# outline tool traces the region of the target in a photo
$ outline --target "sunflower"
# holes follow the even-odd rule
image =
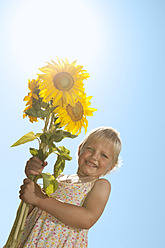
[[[58,62],[59,63],[57,63],[52,60],[50,61],[53,63],[46,63],[48,64],[44,67],[40,68],[40,71],[44,72],[42,73],[44,74],[38,74],[39,79],[41,80],[40,87],[40,95],[43,99],[44,101],[48,102],[51,100],[53,101],[53,105],[58,105],[59,100],[62,100],[64,104],[68,103],[73,105],[78,94],[78,92],[84,92],[84,87],[83,80],[88,78],[89,74],[84,69],[83,71],[83,66],[79,65],[76,65],[76,61],[75,61],[70,64],[66,58],[65,57],[65,61],[61,60],[61,61],[57,58]]]
[[[32,81],[28,80],[28,87],[30,91],[27,96],[24,97],[23,101],[27,101],[26,106],[27,106],[23,112],[24,114],[23,113],[23,117],[24,119],[27,115],[25,112],[29,109],[33,107],[35,100],[39,100],[39,95],[38,97],[39,91],[39,87],[38,89],[39,84],[39,80],[35,80],[33,79]],[[30,116],[28,115],[30,121],[31,122],[33,123],[34,121],[38,122],[37,117]]]
[[[79,99],[78,97],[74,104],[69,104],[69,103],[65,105],[59,105],[55,110],[56,115],[57,113],[58,119],[59,120],[57,120],[61,127],[64,127],[64,129],[73,134],[75,134],[79,135],[81,133],[81,129],[83,126],[85,130],[85,134],[87,132],[88,122],[86,118],[88,116],[93,116],[93,112],[97,110],[94,108],[90,108],[89,106],[91,105],[90,100],[92,97],[93,96],[86,97],[86,93],[79,93]]]

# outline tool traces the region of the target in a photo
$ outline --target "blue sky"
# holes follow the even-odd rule
[[[30,131],[39,132],[42,128],[42,123],[32,124],[22,117],[22,112],[25,104],[22,100],[28,91],[27,84],[28,79],[35,78],[38,68],[44,66],[46,61],[57,56],[61,58],[67,57],[71,61],[77,59],[79,64],[83,64],[91,76],[85,84],[87,94],[93,96],[92,107],[99,109],[89,120],[88,131],[99,126],[112,126],[120,132],[123,145],[121,156],[123,163],[121,170],[107,176],[112,185],[112,192],[104,213],[98,222],[89,232],[89,248],[98,247],[128,248],[165,247],[164,229],[165,225],[164,176],[165,172],[164,161],[164,122],[165,86],[164,65],[165,51],[164,47],[165,39],[164,29],[165,17],[165,2],[161,0],[140,0],[136,1],[126,0],[101,0],[67,1],[8,0],[0,2],[0,35],[1,105],[1,121],[0,125],[1,133],[0,147],[1,151],[1,178],[0,182],[1,192],[0,217],[1,221],[0,228],[0,248],[4,245],[12,226],[19,203],[18,192],[24,176],[24,168],[26,161],[30,156],[29,147],[36,147],[37,143],[26,144],[16,148],[9,148],[18,138]],[[65,174],[75,173],[77,168],[76,153],[77,147],[85,135],[83,130],[77,139],[71,140],[65,140],[63,144],[70,150],[73,160],[66,165]],[[49,164],[44,172],[52,172],[52,167],[55,157],[51,156],[48,160]]]

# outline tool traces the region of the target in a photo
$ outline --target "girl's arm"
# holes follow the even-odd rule
[[[46,161],[42,162],[37,156],[34,156],[30,158],[27,162],[25,168],[25,173],[28,178],[31,175],[37,176],[38,174],[39,176],[40,172],[41,174],[44,168],[47,164],[47,162]],[[35,206],[31,205],[29,206],[29,210],[28,214],[30,214],[34,207]]]
[[[105,179],[98,179],[95,183],[92,189],[88,194],[86,198],[82,207],[67,203],[62,202],[56,199],[49,197],[43,193],[40,187],[29,179],[25,179],[24,184],[21,188],[20,193],[20,198],[29,204],[36,206],[41,209],[44,210],[52,215],[62,222],[70,226],[77,228],[84,229],[88,229],[93,226],[102,214],[108,200],[111,189],[110,182]]]

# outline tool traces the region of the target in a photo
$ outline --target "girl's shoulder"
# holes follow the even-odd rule
[[[105,178],[99,178],[95,181],[97,182],[111,185],[111,183],[109,182],[110,181]]]
[[[101,192],[105,192],[109,194],[110,194],[111,190],[111,184],[107,179],[103,178],[100,178],[96,180],[94,184],[93,189],[97,191],[97,190]]]
[[[91,190],[88,194],[85,200],[84,205],[86,207],[93,208],[93,211],[95,211],[95,206],[97,203],[97,209],[100,209],[100,214],[103,211],[106,205],[110,195],[111,190],[111,186],[110,182],[106,179],[102,178],[96,180]]]

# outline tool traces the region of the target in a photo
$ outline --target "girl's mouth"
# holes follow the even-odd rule
[[[95,168],[99,167],[97,165],[91,162],[87,161],[85,161],[86,165],[91,167]]]

